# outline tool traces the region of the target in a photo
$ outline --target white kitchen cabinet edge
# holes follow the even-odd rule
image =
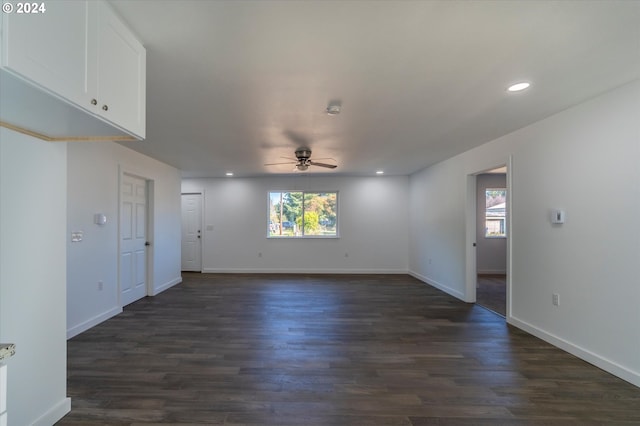
[[[47,15],[26,17],[20,25],[14,25],[17,15],[3,14],[0,20],[0,125],[47,140],[121,140],[144,139],[146,122],[146,50],[106,2],[68,1],[48,3]],[[100,94],[107,96],[112,106],[105,111],[101,108],[108,103],[99,99]],[[111,94],[115,80],[127,82]],[[53,28],[58,29],[49,37]],[[105,29],[108,34],[100,34]],[[117,99],[119,93],[125,94]],[[107,50],[101,53],[100,48]]]

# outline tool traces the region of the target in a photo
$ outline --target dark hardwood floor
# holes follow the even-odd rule
[[[222,275],[184,273],[184,282],[153,298],[147,298],[126,307],[123,313],[68,341],[68,393],[72,400],[72,410],[58,425],[224,424],[229,425],[492,425],[640,425],[640,389],[508,325],[500,316],[474,305],[465,304],[406,275]]]
[[[506,275],[500,274],[478,274],[477,278],[476,295],[476,303],[501,315],[506,318]]]

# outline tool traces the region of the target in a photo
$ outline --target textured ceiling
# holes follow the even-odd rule
[[[310,168],[310,172],[350,175],[373,175],[378,168],[393,176],[409,174],[532,123],[610,89],[640,77],[640,1],[292,1],[186,1],[117,0],[110,2],[147,47],[147,141],[122,144],[181,169],[184,177],[219,177],[231,170],[238,176],[292,173],[293,166],[263,166],[290,157],[299,146],[308,146],[316,157],[331,157],[339,164],[335,170]],[[511,82],[529,80],[533,86],[523,93],[509,94],[504,90]],[[342,102],[342,114],[330,117],[324,111],[331,100]]]

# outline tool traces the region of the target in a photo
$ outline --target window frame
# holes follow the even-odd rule
[[[340,222],[339,217],[340,193],[338,190],[268,190],[267,195],[266,233],[266,238],[274,240],[293,239],[339,239],[340,235],[339,226]],[[302,235],[270,235],[271,195],[273,193],[302,193],[302,199],[303,201],[301,211],[303,224],[302,229]],[[304,235],[304,202],[305,194],[335,194],[336,196],[335,211],[336,221],[335,225],[336,231],[335,235]]]
[[[508,234],[507,223],[507,203],[508,193],[506,187],[488,187],[484,189],[485,198],[483,212],[484,218],[484,230],[483,234],[485,239],[506,239]],[[487,194],[490,191],[503,191],[505,200],[505,208],[504,215],[501,219],[502,223],[502,227],[504,231],[502,235],[488,235],[487,232],[488,227],[486,225],[487,221],[489,220],[487,216],[487,208],[486,204]]]

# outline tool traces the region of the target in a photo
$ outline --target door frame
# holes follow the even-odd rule
[[[204,265],[203,256],[204,251],[205,237],[206,233],[204,227],[205,201],[204,190],[198,190],[192,191],[181,192],[181,207],[182,205],[182,196],[187,195],[200,195],[200,227],[201,231],[200,244],[200,272],[203,272],[203,263]],[[181,210],[181,221],[183,220]]]
[[[145,224],[146,240],[150,245],[146,246],[145,261],[145,295],[149,296],[153,295],[153,270],[154,263],[153,259],[154,247],[154,219],[155,215],[153,210],[154,200],[155,181],[138,172],[123,166],[119,164],[118,172],[117,229],[117,294],[118,306],[122,309],[121,270],[121,222],[122,184],[124,175],[131,176],[146,181],[146,211]]]
[[[506,317],[508,322],[512,315],[511,312],[512,306],[511,300],[512,288],[512,237],[513,233],[512,222],[513,215],[512,210],[513,189],[512,180],[512,157],[508,156],[505,160],[497,161],[491,165],[467,174],[466,180],[467,188],[466,186],[465,231],[465,284],[464,301],[470,303],[476,303],[477,267],[477,253],[476,249],[477,229],[477,220],[476,213],[477,197],[476,176],[490,170],[500,167],[506,167],[506,187],[507,191],[506,212],[506,226],[507,230],[506,247]]]

